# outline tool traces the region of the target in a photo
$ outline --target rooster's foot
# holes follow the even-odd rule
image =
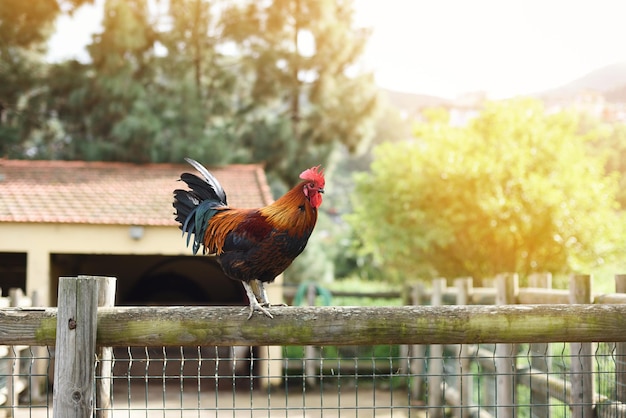
[[[265,302],[260,304],[262,305],[260,306],[265,307],[284,307],[288,306],[288,305],[284,303],[274,304],[270,304],[269,302]]]
[[[268,317],[273,319],[273,317],[269,310],[262,306],[258,301],[254,291],[250,284],[244,281],[242,283],[247,294],[249,301],[250,312],[248,318],[249,320],[255,311],[259,311]]]
[[[255,311],[258,311],[270,318],[273,318],[273,316],[269,311],[269,310],[257,303],[255,304],[250,304],[250,312],[247,319],[249,320],[252,316]]]

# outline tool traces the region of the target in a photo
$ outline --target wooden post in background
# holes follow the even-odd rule
[[[97,317],[98,282],[91,277],[82,276],[78,277],[61,277],[59,281],[58,302],[55,354],[53,413],[53,418],[91,418],[94,405],[94,359],[96,343]]]
[[[20,370],[21,363],[20,359],[21,351],[28,347],[22,346],[13,346],[8,349],[13,353],[13,359],[11,363],[9,374],[6,379],[7,404],[7,417],[12,417],[16,416],[17,412],[15,408],[19,405],[19,395],[22,389],[19,379],[20,375],[23,371]],[[9,288],[9,305],[12,307],[19,307],[25,304],[22,300],[24,297],[23,291],[19,288]]]
[[[535,343],[530,344],[531,368],[538,371],[545,372],[547,377],[552,365],[550,347],[550,343]],[[550,415],[550,395],[545,391],[531,388],[530,396],[531,414],[532,418],[548,418]],[[528,280],[528,284],[530,288],[552,289],[552,275],[549,273],[536,273],[529,276]]]
[[[594,395],[593,381],[593,377],[592,373],[593,369],[592,343],[570,343],[571,355],[571,374],[570,378],[571,386],[571,391],[570,408],[572,412],[571,418],[589,418],[594,416],[593,393]],[[592,303],[592,292],[591,284],[592,280],[590,275],[572,275],[570,278],[570,304],[588,304]]]
[[[516,397],[516,353],[517,349],[515,344],[497,344],[495,350],[495,361],[497,377],[496,392],[496,416],[499,418],[514,418],[517,412],[515,407]],[[518,275],[513,273],[505,273],[497,276],[496,281],[496,305],[503,305],[515,304],[517,300],[518,286]]]
[[[443,375],[443,345],[439,344],[434,344],[430,346],[430,352],[428,362],[428,397],[429,417],[434,418],[440,418],[444,416],[442,407],[443,395],[442,387],[444,382]],[[432,282],[432,289],[431,306],[442,306],[443,298],[443,292],[445,291],[447,283],[446,278],[442,279],[434,279]]]
[[[30,397],[35,401],[41,402],[45,400],[47,395],[48,379],[50,360],[47,348],[42,346],[31,346],[33,361],[31,368],[32,372],[29,381]],[[41,296],[41,292],[34,290],[31,296],[31,307],[40,307],[45,306]]]
[[[319,370],[320,362],[318,359],[320,356],[320,351],[318,347],[307,345],[304,347],[305,363],[305,373],[306,377],[305,380],[308,387],[317,387],[317,375]],[[316,287],[314,283],[309,283],[307,290],[307,302],[308,306],[315,306],[317,291]]]
[[[626,403],[626,343],[616,343],[615,363],[616,373],[616,400],[623,403]],[[615,289],[616,293],[626,293],[626,274],[619,274],[615,276]]]
[[[426,345],[411,345],[410,351],[411,351],[410,373],[412,377],[411,384],[411,395],[413,400],[419,400],[423,398],[423,378],[425,365]],[[422,283],[415,283],[410,290],[411,305],[421,305],[423,302],[424,287]]]
[[[459,374],[460,391],[460,412],[459,416],[462,418],[469,418],[471,409],[469,408],[473,403],[472,397],[473,391],[472,377],[470,369],[470,363],[468,345],[462,344],[458,346],[458,351],[460,358],[458,363],[460,366]],[[455,286],[457,290],[457,296],[456,305],[468,305],[470,296],[470,290],[472,286],[472,278],[460,278],[455,280]]]
[[[98,347],[96,353],[97,362],[96,369],[96,418],[108,418],[112,416],[111,406],[112,366],[113,356],[111,347]],[[96,277],[98,285],[98,298],[97,303],[98,307],[113,307],[115,304],[116,282],[116,278],[112,277]]]

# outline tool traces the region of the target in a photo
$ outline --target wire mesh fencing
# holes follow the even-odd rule
[[[0,415],[26,417],[104,417],[290,417],[443,417],[476,418],[555,417],[559,418],[626,417],[626,336],[623,332],[626,304],[604,304],[472,306],[330,307],[294,307],[277,309],[273,319],[247,317],[247,309],[236,307],[96,307],[104,278],[81,277],[60,279],[58,308],[0,308],[0,341],[4,346],[0,358]],[[54,352],[44,347],[55,345]],[[54,397],[49,389],[54,382]]]
[[[51,387],[52,363],[53,354],[49,347],[33,346],[0,346],[0,418],[9,417],[44,417],[51,416],[52,406],[52,394],[49,388]]]
[[[571,344],[551,343],[544,344],[440,345],[313,346],[255,347],[127,347],[114,349],[110,365],[113,373],[105,376],[96,374],[94,383],[108,388],[110,403],[96,405],[95,415],[99,417],[337,417],[499,417],[574,417],[576,407],[583,408],[581,416],[587,416],[584,408],[589,407],[593,417],[626,417],[624,405],[626,356],[620,351],[622,343],[593,343],[591,354],[580,351],[572,352]],[[52,417],[51,371],[55,353],[46,347],[2,346],[0,350],[0,417]],[[593,395],[592,403],[585,403],[572,392],[572,365],[590,360],[593,368],[587,372]],[[279,355],[271,356],[270,349]],[[514,384],[507,386],[507,378]]]
[[[595,344],[593,354],[572,353],[569,344],[546,344],[541,353],[532,345],[504,345],[509,354],[499,355],[498,345],[410,346],[386,345],[368,346],[280,347],[281,357],[273,359],[261,352],[269,347],[135,347],[119,348],[114,351],[112,376],[105,379],[111,393],[111,405],[95,410],[103,416],[124,417],[290,417],[445,417],[570,417],[577,406],[592,407],[592,416],[625,417],[624,408],[618,401],[624,378],[618,370],[626,359],[617,353],[616,344]],[[591,358],[594,368],[589,373],[594,393],[593,404],[581,404],[572,392],[571,378],[572,364]],[[501,391],[509,378],[514,382],[508,394]],[[499,369],[504,362],[511,366],[507,371]]]

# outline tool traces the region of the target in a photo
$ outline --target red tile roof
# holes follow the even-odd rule
[[[0,222],[21,222],[144,225],[176,225],[173,215],[173,190],[187,185],[177,181],[183,171],[195,173],[194,168],[186,164],[147,164],[143,165],[124,163],[68,161],[33,161],[0,159]],[[272,199],[262,165],[230,165],[208,168],[218,179],[226,191],[229,205],[236,207],[260,207],[271,203]]]

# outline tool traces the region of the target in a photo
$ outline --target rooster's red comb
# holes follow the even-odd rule
[[[299,177],[304,180],[311,181],[319,184],[323,187],[325,181],[324,176],[323,170],[320,165],[309,168],[302,172]]]

